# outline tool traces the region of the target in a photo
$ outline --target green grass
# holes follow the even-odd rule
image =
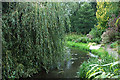
[[[102,57],[107,56],[108,52],[103,49],[104,48],[100,48],[96,50],[95,49],[91,50],[91,53],[99,56],[102,58]],[[108,56],[109,56],[109,55],[108,54]]]
[[[88,44],[89,43],[77,43],[69,41],[67,41],[67,46],[71,48],[78,48],[78,49],[91,52],[91,53],[99,56],[100,57],[104,57],[105,54],[105,56],[109,53],[106,51],[102,48],[95,50],[96,49],[90,50]]]
[[[87,43],[77,43],[69,41],[67,41],[67,46],[71,48],[79,48],[81,50],[90,51],[90,50]]]

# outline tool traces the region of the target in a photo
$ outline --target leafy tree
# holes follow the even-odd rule
[[[81,3],[79,8],[77,12],[76,10],[76,12],[73,16],[73,13],[71,17],[70,16],[71,22],[71,31],[74,32],[81,33],[85,34],[89,32],[92,27],[94,27],[95,21],[95,13],[92,7],[89,3],[85,2],[83,3]]]
[[[71,2],[73,3],[69,2],[67,3],[66,4],[65,9],[67,13],[65,14],[68,15],[70,17],[72,14],[75,15],[79,8],[79,5],[81,5],[77,2]],[[69,18],[67,17],[65,21],[65,26],[67,34],[69,31],[70,33],[70,29],[71,25],[70,23],[71,23]]]
[[[115,14],[117,16],[119,12],[119,3],[117,2],[99,2],[98,0],[97,5],[97,9],[96,16],[98,23],[97,27],[102,29],[106,29],[108,26],[108,24],[107,24],[110,17],[112,17],[112,14]]]
[[[67,13],[65,9],[64,11],[64,9],[66,5],[63,3],[28,3],[30,2],[23,3],[25,2],[19,3],[13,3],[9,2],[11,3],[3,3],[2,6],[3,4],[2,13],[3,11],[2,20],[2,45],[3,45],[2,49],[3,55],[2,53],[3,59],[2,57],[3,62],[2,66],[3,75],[2,73],[3,79],[8,78],[13,78],[28,77],[34,74],[40,72],[38,71],[45,70],[47,73],[50,69],[57,68],[60,66],[58,64],[63,62],[65,60],[64,57],[64,32],[65,32],[64,25],[65,24],[64,22],[66,18],[70,18],[66,15]]]
[[[95,2],[90,2],[91,5],[95,12],[97,11],[97,7],[96,9],[97,3]],[[95,13],[95,15],[96,15],[96,14]]]

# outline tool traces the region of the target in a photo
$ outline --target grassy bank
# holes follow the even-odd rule
[[[77,43],[69,41],[67,41],[67,46],[71,48],[78,48],[78,49],[91,52],[91,53],[99,56],[99,57],[103,57],[107,55],[108,54],[107,51],[106,51],[102,48],[95,50],[96,49],[90,50],[88,44],[89,43]]]
[[[83,50],[90,51],[90,50],[87,43],[77,43],[69,41],[67,41],[67,46],[71,48],[77,48],[81,50]]]
[[[88,79],[99,78],[118,78],[118,76],[120,72],[119,73],[120,67],[118,65],[120,62],[116,62],[118,61],[116,60],[111,56],[109,55],[107,51],[106,51],[102,48],[100,48],[96,50],[95,49],[91,50],[90,50],[88,45],[90,44],[86,43],[76,43],[71,41],[67,41],[67,46],[71,48],[77,48],[77,49],[89,52],[91,52],[91,53],[99,56],[99,58],[93,58],[91,57],[88,61],[84,61],[80,67],[77,73],[79,78],[88,78],[86,79],[90,78]]]

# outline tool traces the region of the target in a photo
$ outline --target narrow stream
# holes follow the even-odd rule
[[[69,59],[69,61],[65,63],[63,70],[53,70],[48,73],[48,74],[43,72],[42,74],[37,74],[32,77],[36,78],[76,78],[77,76],[77,72],[79,68],[79,66],[82,64],[80,63],[84,63],[82,62],[88,60],[88,59],[90,56],[86,53],[77,49],[70,49],[70,53],[72,53],[72,57],[70,61]]]

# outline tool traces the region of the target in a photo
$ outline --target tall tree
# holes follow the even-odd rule
[[[7,78],[11,78],[28,77],[36,73],[38,73],[38,71],[44,70],[47,72],[51,69],[58,67],[57,68],[60,66],[58,64],[63,62],[65,60],[64,55],[64,30],[65,32],[64,25],[65,24],[64,22],[66,18],[69,18],[65,9],[64,11],[65,5],[66,7],[65,3],[36,3],[28,3],[30,2],[23,3],[25,2],[19,3],[13,3],[9,2],[11,3],[3,3],[3,7],[2,26],[2,45],[3,45],[2,49],[3,55],[2,53],[3,59],[2,69],[3,73],[3,79]]]
[[[95,17],[96,19],[95,14],[95,13],[92,7],[89,3],[85,2],[81,4],[80,5],[80,6],[77,12],[76,11],[76,15],[72,15],[70,19],[71,19],[71,24],[72,28],[71,26],[71,31],[79,33],[81,33],[85,34],[89,32],[92,27],[94,27],[95,21]]]
[[[98,23],[97,27],[102,29],[106,29],[108,26],[108,24],[107,24],[110,17],[112,17],[112,14],[115,14],[117,16],[119,12],[119,3],[117,2],[99,2],[99,0],[98,0],[97,5],[97,9],[96,16]]]

